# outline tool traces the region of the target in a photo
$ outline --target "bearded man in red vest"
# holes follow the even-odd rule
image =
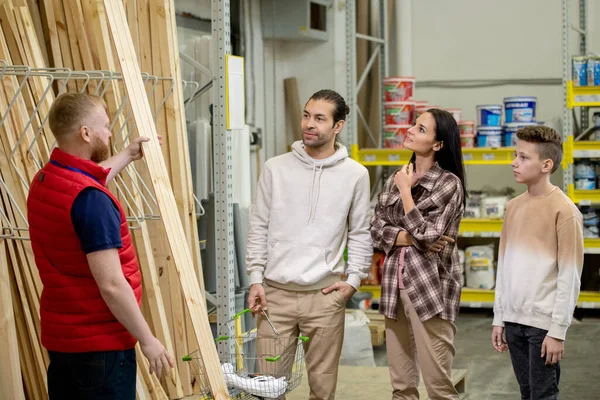
[[[48,163],[39,171],[31,184],[27,205],[31,242],[43,286],[40,304],[42,345],[49,351],[48,388],[50,399],[135,399],[136,371],[135,345],[139,340],[143,354],[149,359],[151,371],[159,375],[173,366],[173,360],[159,340],[154,337],[140,310],[142,285],[138,262],[124,212],[119,202],[107,189],[107,183],[132,161],[143,158],[142,145],[148,138],[138,138],[120,153],[109,159],[110,122],[104,101],[100,97],[79,93],[67,93],[56,98],[49,113],[49,124],[57,143]]]

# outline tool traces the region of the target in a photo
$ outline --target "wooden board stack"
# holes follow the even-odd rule
[[[143,311],[155,334],[177,360],[199,348],[207,377],[216,400],[228,398],[207,318],[201,267],[182,92],[173,0],[0,0],[0,59],[6,63],[0,65],[0,172],[0,283],[0,348],[5,356],[0,366],[0,398],[47,399],[46,376],[48,356],[40,341],[39,300],[42,287],[27,236],[26,201],[29,183],[37,171],[48,159],[54,141],[46,120],[52,102],[62,84],[69,91],[102,91],[116,132],[114,148],[118,150],[140,134],[153,139],[145,148],[145,161],[139,161],[119,178],[118,186],[111,187],[129,210],[128,216],[158,213],[161,219],[139,218],[132,231],[143,275],[144,297]],[[176,399],[199,392],[197,381],[185,362],[180,362],[162,382],[148,372],[148,365],[138,348],[138,399]],[[87,71],[90,79],[76,79],[76,74],[67,82],[54,71],[55,82],[39,70],[48,67]],[[34,74],[25,78],[25,71],[12,66],[26,65],[36,69]],[[121,75],[109,79],[94,71],[116,71]],[[156,199],[156,211],[148,212],[147,197]],[[143,82],[140,70],[161,79]],[[163,136],[162,149],[158,144],[156,134]],[[129,32],[118,29],[128,25]]]

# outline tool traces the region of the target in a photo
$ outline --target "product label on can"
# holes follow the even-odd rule
[[[587,59],[583,57],[574,58],[572,62],[572,66],[573,86],[587,86]]]
[[[587,65],[587,86],[600,86],[600,57],[589,57]]]
[[[533,109],[531,108],[510,108],[507,106],[506,114],[506,118],[507,122],[531,122],[534,120]],[[528,104],[525,105],[528,106]]]

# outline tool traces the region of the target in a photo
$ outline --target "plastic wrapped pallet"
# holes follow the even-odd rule
[[[345,318],[344,339],[340,361],[340,365],[365,366],[376,367],[371,340],[371,333],[369,327],[369,320],[365,314],[361,310],[357,310],[351,313],[346,313]]]
[[[494,263],[494,245],[486,245],[484,246],[474,246],[466,248],[466,286],[470,288],[483,289],[493,289],[495,284]]]

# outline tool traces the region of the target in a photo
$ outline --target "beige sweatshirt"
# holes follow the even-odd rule
[[[583,263],[583,238],[582,215],[575,205],[558,187],[545,196],[532,197],[526,192],[509,202],[501,235],[496,283],[493,326],[504,326],[504,322],[511,322],[548,330],[548,336],[564,341],[580,291],[580,279]]]
[[[247,248],[247,269],[251,284],[266,282],[274,286],[298,291],[317,290],[328,286],[340,280],[340,276],[345,273],[349,284],[358,290],[361,280],[368,275],[373,250],[370,232],[370,186],[368,172],[364,166],[349,158],[346,148],[342,146],[330,158],[316,161],[306,153],[301,141],[293,143],[291,152],[268,160],[265,164],[258,183],[257,192],[250,219]],[[348,253],[348,264],[344,260],[344,251],[347,247]]]

